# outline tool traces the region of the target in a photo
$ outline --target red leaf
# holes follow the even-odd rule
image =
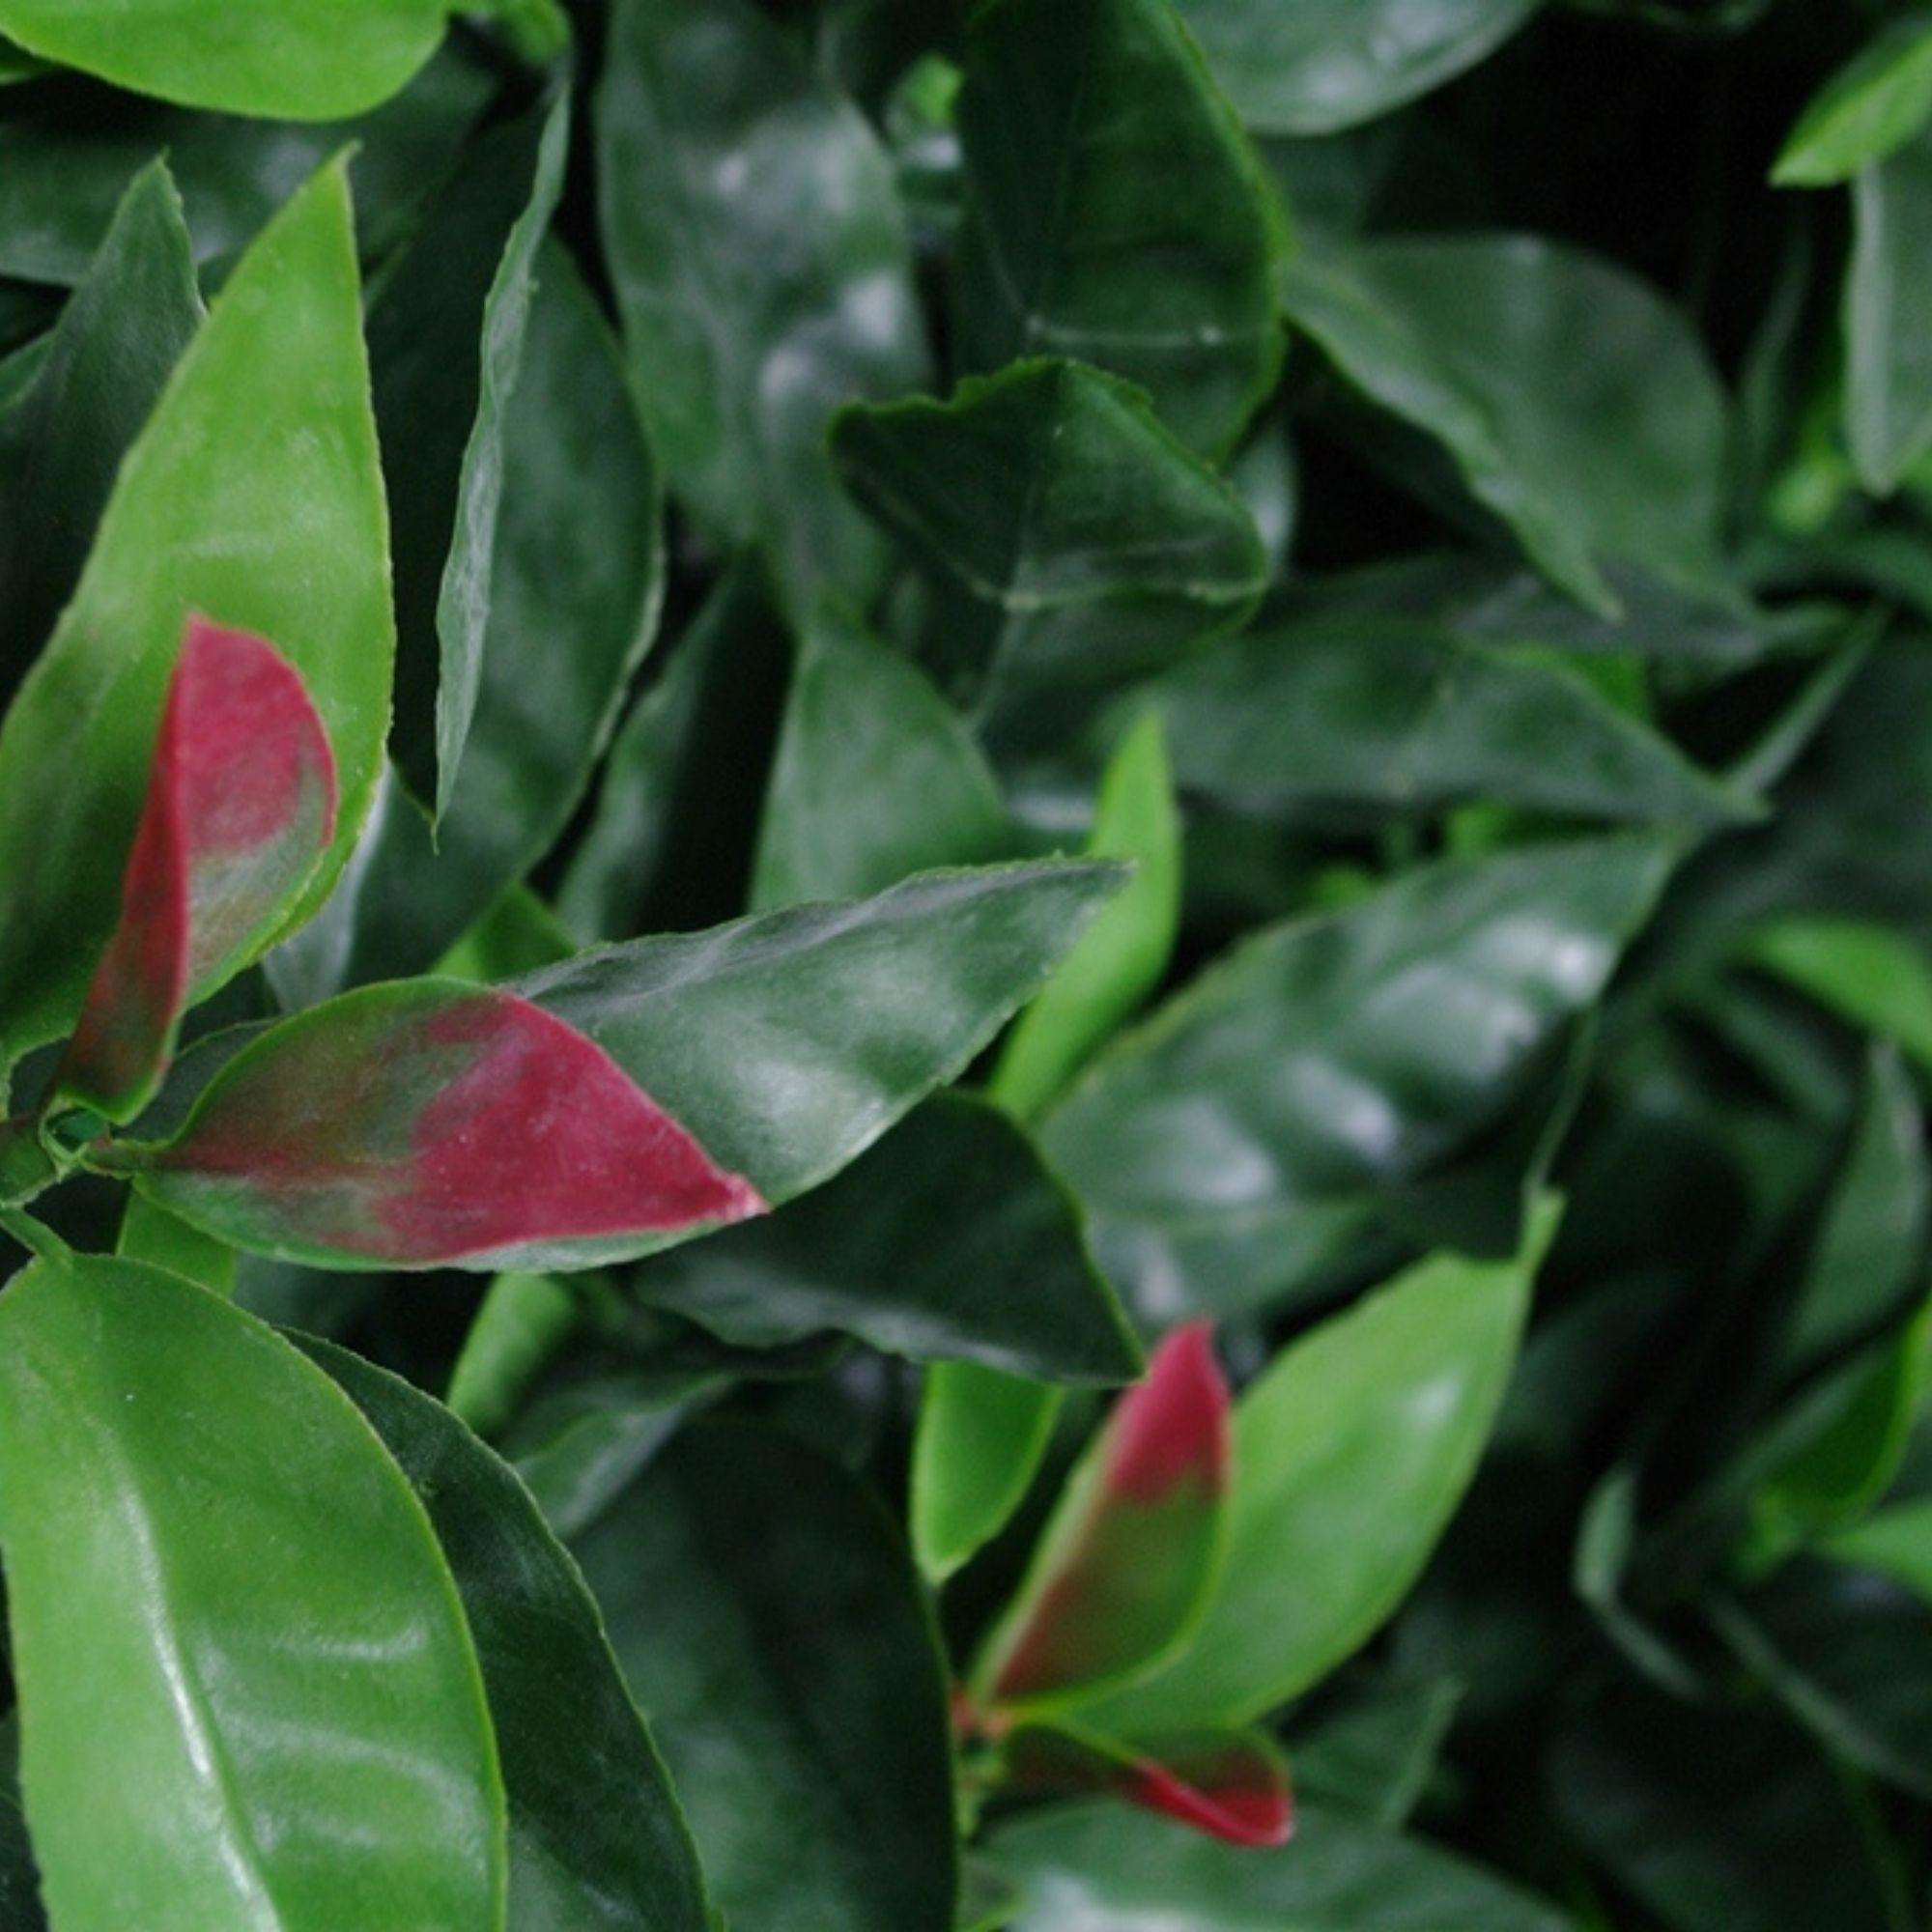
[[[58,1096],[124,1121],[147,1101],[166,1065],[181,1016],[193,999],[224,979],[270,930],[332,839],[337,801],[333,759],[324,728],[297,670],[263,639],[191,615],[169,686],[142,812],[125,871],[120,921],[96,969],[56,1083]]]

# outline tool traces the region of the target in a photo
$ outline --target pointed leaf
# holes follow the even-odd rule
[[[266,640],[191,615],[166,696],[146,801],[124,879],[121,920],[96,970],[56,1081],[57,1097],[127,1122],[151,1099],[169,1060],[186,1007],[259,949],[307,880],[333,836],[336,808],[335,767],[327,735],[297,671]]]
[[[762,1208],[750,1184],[725,1172],[601,1049],[547,1011],[510,993],[428,979],[355,991],[269,1030],[229,1062],[203,1092],[180,1131],[165,1145],[120,1144],[99,1153],[100,1164],[130,1173],[156,1202],[236,1245],[287,1260],[345,1267],[538,1267],[590,1264],[638,1248],[655,1234],[715,1226]]]
[[[504,1803],[477,1663],[454,1586],[421,1506],[360,1415],[330,1380],[269,1329],[210,1294],[156,1269],[100,1256],[37,1262],[0,1296],[0,1537],[23,1723],[25,1805],[53,1919],[65,1932],[199,1932],[242,1924],[292,1932],[395,1932],[398,1922],[485,1928],[502,1923]]]
[[[1144,1380],[1122,1397],[1068,1483],[1044,1531],[1019,1593],[992,1634],[972,1671],[974,1697],[986,1708],[1024,1707],[1086,1697],[1145,1673],[1175,1649],[1204,1606],[1221,1552],[1230,1472],[1229,1396],[1206,1324],[1191,1324],[1173,1333],[1155,1353]]]
[[[1826,186],[1849,180],[1869,163],[1882,160],[1917,134],[1932,115],[1932,19],[1917,13],[1887,23],[1806,104],[1771,171],[1773,184],[1785,186]]]

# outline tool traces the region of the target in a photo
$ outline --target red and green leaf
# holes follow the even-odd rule
[[[149,1100],[170,1059],[181,1017],[199,992],[219,982],[266,940],[319,863],[333,836],[337,799],[335,765],[325,729],[296,668],[263,639],[192,616],[171,677],[141,815],[124,873],[120,920],[98,964],[56,1081],[56,1097],[125,1122]]]
[[[1204,1606],[1221,1552],[1230,1482],[1230,1404],[1206,1323],[1194,1323],[1173,1332],[1154,1354],[1145,1378],[1123,1396],[1065,1489],[1016,1600],[995,1630],[973,1676],[974,1698],[983,1708],[1066,1702],[1128,1681],[1160,1662],[1186,1634]]]
[[[1201,1731],[1125,1746],[1072,1727],[1028,1725],[1009,1738],[1004,1753],[1007,1777],[1016,1791],[1067,1796],[1103,1792],[1176,1819],[1208,1835],[1244,1847],[1264,1848],[1285,1844],[1293,1830],[1293,1801],[1286,1765],[1267,1738],[1251,1731]]]
[[[725,1224],[763,1209],[751,1183],[718,1167],[695,1139],[584,1035],[515,994],[430,978],[357,990],[278,1025],[243,1050],[209,1084],[175,1139],[164,1145],[119,1145],[95,1151],[97,1165],[134,1174],[144,1193],[188,1221],[243,1249],[329,1267],[583,1267],[637,1249],[640,1236]]]

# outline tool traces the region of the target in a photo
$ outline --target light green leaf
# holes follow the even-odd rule
[[[1922,948],[1903,934],[1877,923],[1853,919],[1816,916],[1782,920],[1759,929],[1741,944],[1743,957],[1791,982],[1852,1024],[1893,1041],[1922,1067],[1932,1071],[1932,961]]]
[[[1932,313],[1925,298],[1923,271],[1932,244],[1932,132],[1922,132],[1889,157],[1860,170],[1853,188],[1853,243],[1842,298],[1842,326],[1846,349],[1843,405],[1845,436],[1861,484],[1874,495],[1889,496],[1932,444]]]
[[[1888,22],[1850,63],[1836,72],[1805,106],[1772,169],[1772,183],[1784,186],[1826,186],[1849,180],[1869,163],[1882,160],[1909,140],[1932,118],[1932,16],[1920,12]]]

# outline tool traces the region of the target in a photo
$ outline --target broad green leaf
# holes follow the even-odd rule
[[[995,779],[964,723],[913,664],[842,618],[821,613],[803,633],[767,795],[752,884],[752,905],[760,910],[808,899],[859,896],[895,884],[913,872],[938,866],[982,863],[1011,856],[1017,841]]]
[[[779,1212],[646,1262],[628,1276],[629,1292],[649,1305],[673,1310],[741,1347],[773,1347],[829,1330],[855,1335],[876,1349],[920,1359],[965,1360],[1067,1382],[1116,1382],[1133,1378],[1141,1354],[1110,1290],[1092,1266],[1075,1203],[1043,1165],[1028,1137],[995,1107],[961,1094],[939,1094],[929,1099],[837,1178]]]
[[[1167,720],[1179,783],[1241,810],[1276,814],[1286,810],[1316,819],[1402,812],[1434,813],[1466,802],[1503,803],[1549,814],[1612,822],[1664,822],[1701,829],[1738,822],[1763,810],[1747,793],[1694,767],[1665,737],[1604,695],[1583,671],[1535,654],[1467,643],[1446,630],[1403,620],[1308,620],[1248,632],[1197,653],[1133,695],[1131,701],[1153,703]]]
[[[1252,519],[1233,489],[1166,432],[1133,386],[1074,362],[1035,359],[991,377],[965,381],[947,403],[922,399],[842,412],[834,428],[834,448],[845,482],[936,579],[951,604],[926,649],[946,689],[976,699],[997,686],[1093,685],[1162,666],[1195,639],[1241,623],[1266,584],[1266,561]]]
[[[1922,131],[1887,158],[1861,169],[1853,185],[1853,245],[1843,290],[1841,323],[1845,344],[1844,432],[1861,483],[1871,493],[1887,497],[1932,445],[1932,341],[1921,277],[1932,240],[1932,131]]]
[[[508,1802],[508,1924],[555,1932],[704,1932],[710,1920],[696,1854],[665,1770],[626,1689],[584,1581],[514,1474],[444,1408],[403,1380],[330,1344],[298,1338],[298,1345],[342,1387],[374,1427],[428,1512],[461,1596],[489,1701]]]
[[[1932,18],[1919,12],[1889,22],[1806,103],[1770,174],[1775,185],[1822,187],[1850,180],[1868,164],[1883,160],[1918,133],[1932,115]]]
[[[1092,1212],[1100,1264],[1133,1307],[1151,1320],[1251,1309],[1313,1278],[1368,1233],[1402,1221],[1420,1190],[1455,1173],[1455,1161],[1544,1084],[1574,1022],[1598,1000],[1625,946],[1645,922],[1672,864],[1668,848],[1647,838],[1542,844],[1419,870],[1338,912],[1296,919],[1251,936],[1103,1052],[1041,1125],[1042,1147]],[[1521,1151],[1533,1162],[1541,1128]]]
[[[863,598],[876,585],[882,560],[876,538],[836,492],[824,447],[825,423],[839,404],[919,388],[928,378],[928,356],[913,287],[910,243],[887,155],[859,110],[816,76],[752,0],[621,0],[613,9],[596,105],[601,229],[640,402],[672,489],[717,540],[767,546],[787,589],[802,594],[828,582]]]
[[[194,0],[185,7],[166,0],[121,0],[121,4],[71,4],[71,0],[0,0],[0,30],[31,54],[185,106],[300,120],[327,120],[363,112],[400,90],[437,50],[452,0],[242,0],[224,7]]]
[[[71,1256],[36,1263],[0,1296],[0,1533],[22,1712],[25,1804],[53,1921],[65,1932],[198,1932],[242,1924],[291,1932],[394,1932],[399,1922],[486,1928],[503,1923],[505,1804],[475,1654],[451,1577],[423,1510],[361,1416],[329,1379],[268,1328],[198,1288],[133,1262]]]
[[[204,316],[179,199],[165,164],[157,161],[138,173],[120,202],[87,271],[52,334],[32,384],[0,421],[0,497],[8,511],[0,535],[0,684],[10,693],[45,641],[76,582],[117,469]]]
[[[1370,242],[1337,253],[1305,252],[1288,265],[1282,285],[1289,313],[1365,399],[1445,448],[1474,502],[1504,525],[1547,577],[1603,616],[1621,609],[1605,565],[1632,562],[1677,585],[1706,590],[1718,583],[1717,528],[1727,434],[1724,393],[1688,319],[1625,270],[1570,246],[1520,235],[1464,234]]]
[[[566,92],[486,136],[429,212],[419,240],[383,280],[369,319],[370,360],[394,531],[397,621],[396,748],[402,772],[439,820],[449,807],[484,672],[509,455],[507,445],[535,292],[537,252],[559,197],[569,137],[569,99]]]
[[[970,1674],[973,1698],[982,1710],[1027,1710],[1080,1702],[1147,1674],[1183,1644],[1208,1605],[1222,1555],[1230,1481],[1229,1393],[1206,1324],[1189,1324],[1171,1334],[1152,1357],[1143,1379],[1123,1395],[1069,1477],[1040,1537],[1019,1590],[984,1643]]]
[[[1229,450],[1278,377],[1284,346],[1273,283],[1289,242],[1273,189],[1169,0],[996,0],[971,15],[957,119],[969,181],[968,211],[954,302],[960,367],[989,371],[1021,355],[1068,355],[1110,369],[1146,388],[1161,417],[1189,446],[1216,457]]]
[[[756,838],[792,661],[791,639],[773,612],[756,570],[743,565],[725,572],[612,742],[588,827],[564,874],[556,905],[566,923],[586,941],[627,939],[644,932],[692,929],[736,916],[747,903]]]
[[[138,819],[152,747],[185,617],[192,610],[268,639],[298,669],[325,724],[337,768],[341,805],[334,842],[295,917],[320,904],[354,843],[381,767],[392,650],[384,513],[367,385],[346,175],[337,163],[305,187],[253,245],[223,289],[121,469],[74,598],[0,729],[0,870],[9,882],[0,929],[0,1061],[66,1033],[77,1013],[88,972],[116,919],[121,868]]]
[[[1743,957],[1787,980],[1850,1022],[1893,1042],[1923,1068],[1932,1069],[1932,960],[1923,947],[1903,934],[1877,923],[1851,919],[1815,916],[1781,920],[1750,934],[1740,946]]]
[[[934,1636],[909,1559],[883,1512],[850,1477],[795,1439],[736,1425],[701,1425],[686,1433],[577,1544],[624,1671],[648,1718],[690,1816],[716,1901],[736,1932],[952,1932],[956,1863],[945,1687]]]
[[[75,285],[81,280],[130,181],[161,154],[181,192],[195,261],[218,276],[287,199],[291,185],[305,179],[353,143],[357,232],[366,260],[395,239],[451,164],[460,144],[489,103],[495,81],[487,66],[452,44],[440,53],[401,94],[373,113],[351,122],[318,124],[205,114],[116,93],[74,74],[50,79],[11,100],[0,122],[0,272],[39,282]]]
[[[1215,1842],[1177,1823],[1155,1822],[1114,1805],[1085,1804],[1042,1812],[1000,1830],[988,1849],[993,1864],[1021,1888],[1024,1903],[1012,1932],[1577,1932],[1567,1916],[1424,1840],[1398,1836],[1321,1808],[1300,1813],[1293,1842],[1268,1853]]]
[[[1464,1694],[1462,1683],[1447,1675],[1409,1678],[1389,1670],[1369,1676],[1338,1703],[1328,1703],[1291,1731],[1289,1741],[1297,1797],[1348,1811],[1389,1830],[1401,1829],[1415,1809],[1435,1775]]]
[[[1391,112],[1481,62],[1530,18],[1540,0],[1295,0],[1293,5],[1272,7],[1250,0],[1176,0],[1179,11],[1198,41],[1218,82],[1250,128],[1268,133],[1302,136],[1330,133]]]
[[[429,969],[553,845],[579,801],[612,729],[624,690],[655,629],[664,582],[658,474],[611,337],[575,266],[559,244],[547,241],[536,257],[536,280],[520,371],[501,421],[501,497],[495,523],[487,620],[481,636],[476,699],[459,771],[435,834],[415,797],[400,782],[384,793],[350,875],[328,908],[270,962],[270,978],[288,1005],[305,1005],[346,986]]]
[[[237,1278],[238,1251],[184,1222],[136,1192],[128,1192],[115,1250],[119,1257],[167,1270],[226,1298],[233,1298]]]
[[[1244,1392],[1236,1409],[1228,1557],[1204,1621],[1165,1669],[1084,1714],[1094,1727],[1122,1736],[1251,1722],[1315,1683],[1368,1640],[1413,1585],[1475,1472],[1517,1356],[1534,1278],[1555,1231],[1559,1206],[1548,1196],[1535,1210],[1520,1255],[1496,1264],[1435,1256],[1294,1343]]]

